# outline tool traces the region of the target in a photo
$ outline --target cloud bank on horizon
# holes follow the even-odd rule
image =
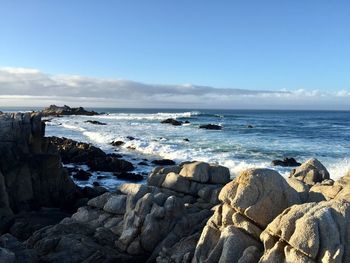
[[[190,85],[172,85],[148,84],[127,80],[94,78],[74,75],[51,75],[36,69],[20,68],[0,68],[0,106],[46,106],[50,104],[66,104],[74,106],[97,107],[136,107],[159,108],[221,108],[244,109],[343,109],[350,110],[350,90],[336,90],[328,92],[322,92],[318,90],[307,91],[303,89],[291,90],[251,90],[224,88]]]

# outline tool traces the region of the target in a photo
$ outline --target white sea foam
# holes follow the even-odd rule
[[[92,117],[96,119],[117,120],[163,120],[167,118],[189,118],[193,116],[196,116],[200,114],[200,112],[184,112],[180,113],[156,113],[152,114],[136,113],[116,113],[106,114],[95,116]]]
[[[330,174],[330,177],[334,180],[336,180],[343,176],[347,174],[348,171],[350,171],[350,158],[345,158],[337,162],[328,164],[328,166],[326,163],[326,168],[327,168]]]

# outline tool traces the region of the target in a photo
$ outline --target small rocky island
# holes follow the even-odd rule
[[[55,116],[76,115],[85,115],[89,116],[98,115],[100,114],[94,111],[90,111],[86,110],[82,107],[72,108],[66,105],[62,106],[51,105],[48,107],[41,111],[42,116]]]
[[[236,178],[232,179],[227,167],[201,162],[185,162],[178,165],[159,166],[148,175],[147,184],[125,183],[110,193],[101,187],[81,188],[75,185],[61,162],[81,162],[101,168],[129,171],[132,167],[118,156],[109,156],[88,145],[78,144],[80,151],[73,150],[77,143],[68,139],[44,137],[45,126],[41,120],[41,114],[0,114],[0,262],[158,262],[163,263],[237,262],[241,263],[266,262],[350,262],[350,172],[334,183],[327,170],[317,159],[310,159],[291,171],[290,178],[285,179],[278,172],[268,169],[251,169],[244,171]]]

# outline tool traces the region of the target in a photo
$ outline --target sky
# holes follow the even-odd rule
[[[350,2],[346,0],[299,0],[236,0],[225,1],[185,0],[110,1],[84,0],[67,1],[33,0],[0,0],[0,106],[45,106],[49,103],[68,103],[72,105],[122,107],[218,108],[291,109],[350,109]]]

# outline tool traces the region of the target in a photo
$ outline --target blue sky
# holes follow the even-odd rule
[[[201,1],[197,0],[157,1],[153,0],[141,1],[88,1],[0,0],[0,67],[23,68],[34,68],[51,75],[77,75],[105,79],[124,79],[150,84],[170,84],[174,85],[187,84],[225,88],[275,91],[288,90],[320,91],[322,93],[337,91],[350,91],[350,1],[313,0],[303,1],[292,0],[278,1],[264,0],[246,1]]]

